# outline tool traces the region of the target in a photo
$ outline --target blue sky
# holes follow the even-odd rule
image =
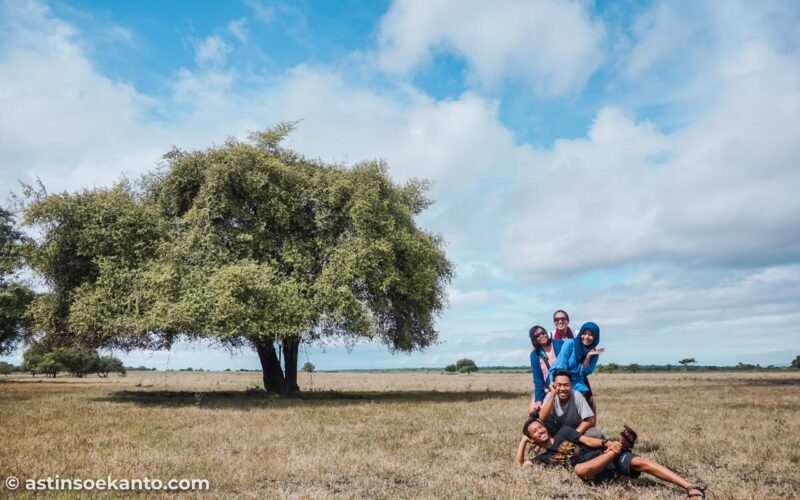
[[[793,1],[622,2],[533,0],[278,2],[247,0],[240,2],[3,1],[0,7],[0,185],[10,190],[39,176],[51,192],[104,185],[151,170],[169,147],[200,148],[287,120],[302,120],[287,144],[308,156],[348,163],[383,157],[398,182],[417,176],[433,180],[435,205],[419,218],[422,226],[443,235],[458,274],[448,291],[451,305],[437,322],[441,343],[421,353],[393,356],[374,344],[309,346],[306,355],[321,369],[441,366],[466,356],[483,365],[524,365],[530,348],[526,331],[535,323],[552,329],[552,312],[559,307],[569,311],[573,328],[590,319],[600,325],[606,351],[601,362],[674,363],[689,356],[704,364],[752,363],[786,365],[800,352],[800,196],[800,45],[800,7]],[[167,352],[121,354],[125,362],[167,368],[256,368],[257,356],[182,344]]]

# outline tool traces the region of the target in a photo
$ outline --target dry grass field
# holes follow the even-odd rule
[[[529,400],[530,375],[522,373],[480,373],[467,376],[436,373],[325,373],[301,376],[302,397],[285,400],[269,398],[259,391],[259,373],[131,372],[127,377],[43,379],[18,374],[0,378],[0,480],[11,474],[23,480],[58,475],[62,478],[200,478],[210,480],[210,491],[146,495],[216,498],[684,498],[680,489],[654,480],[621,481],[605,488],[585,485],[567,470],[516,467],[512,460]],[[640,433],[638,452],[672,467],[690,479],[709,485],[709,498],[800,498],[800,373],[755,373],[598,374],[593,377],[601,429],[614,436],[622,423],[630,423]],[[0,497],[25,498],[33,495],[19,490],[13,494],[0,485]],[[50,493],[51,498],[81,496],[77,492]],[[104,492],[103,497],[124,495]]]

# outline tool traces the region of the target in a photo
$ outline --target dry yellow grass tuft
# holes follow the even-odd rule
[[[23,480],[58,475],[62,478],[202,478],[210,481],[210,491],[180,494],[208,498],[253,497],[352,498],[682,498],[680,489],[655,480],[622,481],[602,488],[585,485],[567,470],[516,467],[512,462],[527,407],[531,382],[528,373],[449,375],[437,373],[326,373],[301,375],[302,397],[290,399],[270,399],[254,389],[260,385],[259,373],[131,372],[126,378],[48,379],[19,375],[0,378],[0,480],[12,474]],[[678,471],[689,479],[708,484],[710,498],[791,498],[800,496],[800,373],[756,373],[597,374],[592,380],[599,411],[599,427],[614,436],[623,423],[630,423],[640,435],[637,451]],[[69,498],[77,493],[62,492],[48,496]],[[0,486],[0,497],[10,493]],[[30,495],[17,491],[18,499]]]

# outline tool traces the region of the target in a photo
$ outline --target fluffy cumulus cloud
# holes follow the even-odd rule
[[[584,271],[599,267],[659,261],[705,266],[736,266],[794,262],[800,259],[800,235],[792,221],[800,219],[800,202],[794,194],[799,183],[796,159],[800,154],[800,143],[795,139],[800,125],[800,53],[780,51],[759,40],[747,40],[709,64],[703,75],[717,94],[689,126],[669,133],[660,132],[651,122],[641,121],[612,107],[600,110],[585,139],[558,141],[552,148],[540,152],[521,184],[515,200],[519,219],[508,228],[508,260],[514,268],[532,275]],[[554,203],[533,207],[527,199],[550,196]]]
[[[104,185],[120,174],[118,169],[139,170],[144,162],[151,164],[158,154],[150,148],[151,138],[160,134],[159,126],[143,126],[141,111],[147,107],[148,99],[138,94],[131,85],[106,78],[96,72],[81,49],[78,32],[71,26],[53,17],[45,6],[34,2],[4,2],[0,7],[0,104],[3,110],[0,114],[0,183],[9,190],[15,188],[17,179],[30,182],[35,174],[46,180],[58,178],[59,187],[97,184]],[[121,158],[116,154],[121,147],[140,153]],[[109,172],[108,164],[114,164],[113,171]]]
[[[467,355],[482,364],[525,364],[528,328],[535,322],[548,326],[552,310],[568,308],[576,326],[587,318],[602,324],[609,362],[670,362],[690,355],[702,362],[786,363],[782,345],[796,334],[800,284],[800,212],[797,132],[800,128],[800,53],[797,38],[800,14],[791,2],[760,5],[723,1],[685,10],[671,3],[658,3],[634,20],[621,54],[603,55],[607,29],[590,11],[588,2],[405,2],[393,2],[377,30],[377,59],[352,57],[353,71],[343,71],[340,64],[301,64],[264,79],[241,74],[229,63],[244,40],[254,44],[255,30],[243,19],[225,20],[196,44],[194,66],[174,69],[169,90],[159,97],[145,95],[130,84],[104,75],[91,62],[83,35],[39,3],[7,2],[0,7],[0,184],[12,190],[15,178],[30,181],[36,174],[56,190],[108,184],[125,171],[132,176],[150,169],[171,143],[186,148],[201,147],[282,121],[301,121],[287,143],[308,156],[349,164],[372,158],[385,159],[398,182],[419,176],[433,180],[436,204],[420,218],[426,228],[444,235],[459,275],[447,292],[452,306],[439,321],[442,343],[423,354],[389,359],[377,348],[356,348],[353,359],[333,347],[313,361],[322,369],[355,366],[360,352],[384,366],[442,365]],[[623,98],[604,97],[583,134],[534,148],[500,119],[504,93],[496,91],[502,81],[523,80],[541,97],[578,93],[605,60],[609,66],[608,86],[624,85],[632,91]],[[467,91],[457,97],[437,99],[407,81],[387,87],[376,86],[371,75],[422,73],[440,50],[463,56],[471,75]],[[643,111],[656,102],[682,115],[679,126],[667,127]],[[680,79],[669,80],[669,69],[680,66]]]
[[[453,0],[426,2],[399,0],[394,2],[381,23],[379,63],[385,70],[395,74],[407,73],[425,64],[439,51],[453,52],[465,59],[475,80],[485,87],[494,87],[505,80],[521,80],[542,95],[560,95],[581,89],[603,60],[604,25],[590,14],[587,2],[544,0],[505,0],[492,2]]]

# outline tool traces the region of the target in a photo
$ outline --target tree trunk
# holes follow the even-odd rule
[[[297,381],[297,369],[299,349],[300,340],[296,337],[283,340],[283,351],[285,371],[285,382],[289,394],[296,393],[300,391]]]
[[[263,380],[266,391],[271,394],[288,395],[299,392],[299,387],[297,383],[297,366],[300,340],[296,336],[283,341],[282,353],[285,370],[281,366],[273,340],[253,341],[262,366]]]

